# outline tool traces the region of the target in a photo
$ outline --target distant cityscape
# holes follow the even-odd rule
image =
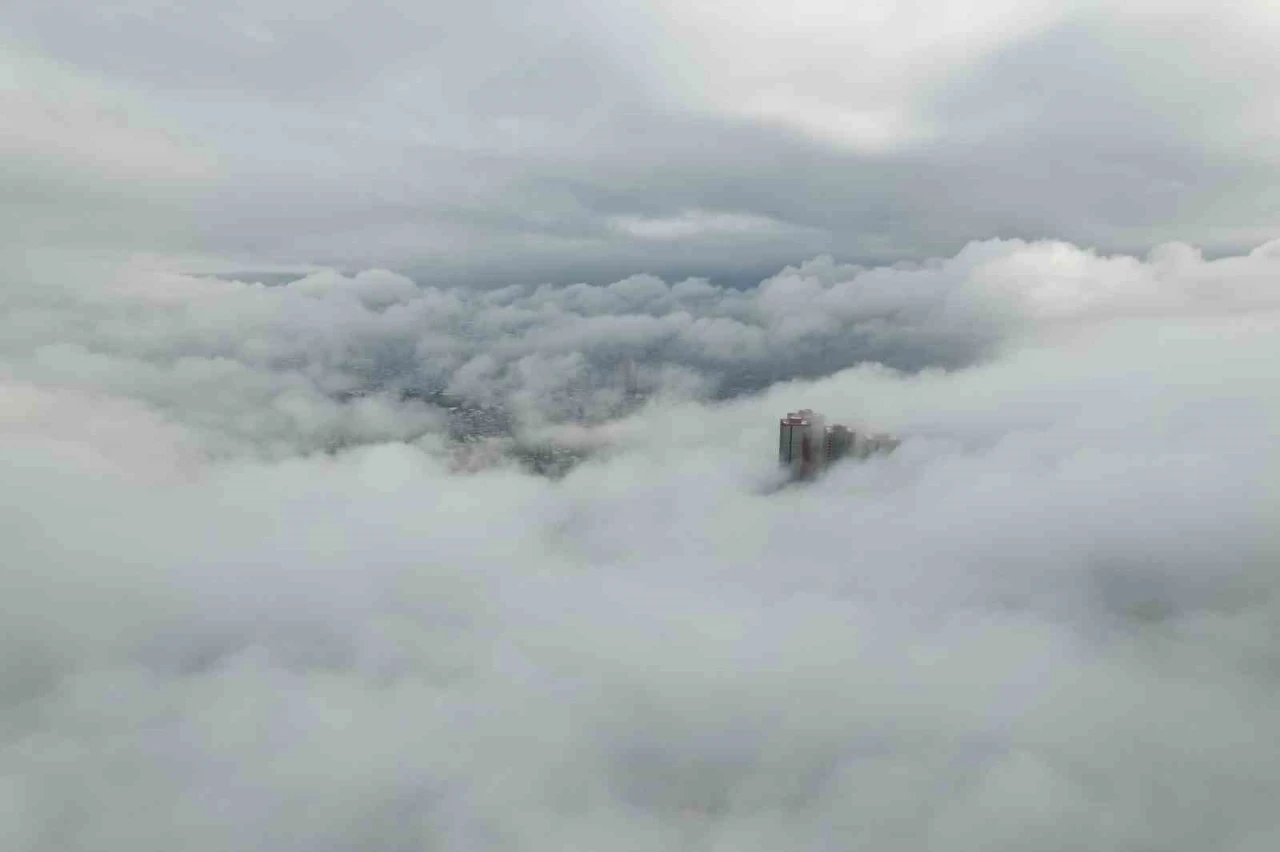
[[[844,458],[864,459],[872,455],[891,452],[901,442],[887,434],[865,434],[840,424],[827,424],[824,417],[808,408],[786,414],[780,421],[779,444],[779,463],[798,479],[810,478],[819,474],[832,464]]]

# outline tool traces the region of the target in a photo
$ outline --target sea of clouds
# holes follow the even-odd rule
[[[282,285],[189,276],[142,264],[15,274],[0,317],[0,816],[0,848],[22,852],[217,850],[1077,849],[1270,851],[1280,845],[1280,524],[1280,242],[1212,261],[1187,245],[1163,245],[1142,258],[1100,255],[1064,242],[987,241],[931,263],[862,269],[818,258],[744,289],[639,275],[605,286],[520,286],[488,291],[424,287],[389,271],[319,272]],[[782,487],[775,466],[777,415],[800,405],[905,439],[892,456],[841,466],[808,487]],[[504,450],[523,439],[583,449],[579,463],[556,478],[534,474]],[[458,410],[496,411],[495,451],[480,463],[459,464]]]

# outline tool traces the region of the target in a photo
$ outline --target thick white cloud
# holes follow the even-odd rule
[[[348,276],[323,270],[279,286],[195,278],[136,263],[112,275],[63,278],[55,289],[36,287],[0,320],[9,370],[17,379],[139,399],[189,427],[219,453],[255,450],[273,455],[439,433],[445,418],[442,405],[499,407],[518,431],[550,421],[608,416],[626,409],[630,395],[729,396],[788,378],[822,375],[867,360],[902,369],[959,366],[981,360],[1022,339],[1116,316],[1236,314],[1275,307],[1278,260],[1272,243],[1245,255],[1210,261],[1181,243],[1160,246],[1146,259],[1102,255],[1060,242],[990,241],[971,244],[956,256],[919,265],[871,268],[838,265],[825,257],[783,270],[754,287],[734,290],[694,279],[671,284],[652,276],[633,276],[605,286],[515,286],[494,292],[420,286],[396,273],[374,270]]]
[[[418,288],[392,273],[318,274],[275,288],[129,269],[118,282],[12,293],[7,300],[0,468],[3,645],[0,662],[0,841],[10,850],[561,848],[1054,848],[1271,849],[1279,838],[1280,759],[1262,744],[1275,738],[1279,455],[1274,440],[1280,337],[1274,248],[1210,262],[1187,246],[1165,246],[1146,259],[1100,256],[1066,244],[990,243],[917,268],[858,269],[815,260],[742,292],[638,276],[607,287],[520,288],[484,293]],[[350,396],[391,370],[432,370],[516,405],[542,406],[615,350],[657,339],[669,369],[696,375],[717,358],[750,359],[808,339],[836,347],[861,325],[906,347],[925,328],[975,328],[988,357],[954,369],[901,374],[872,364],[716,403],[665,398],[605,426],[563,426],[557,437],[596,449],[593,457],[556,481],[502,462],[456,474],[435,412],[394,395]],[[772,461],[777,412],[801,403],[907,439],[892,457],[842,468],[808,487],[779,489]],[[317,454],[318,436],[340,437],[347,450]]]

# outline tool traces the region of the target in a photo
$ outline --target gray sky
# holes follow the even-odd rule
[[[1200,3],[983,2],[927,5],[817,1],[756,5],[714,0],[655,2],[300,3],[10,3],[0,11],[3,22],[6,118],[4,214],[41,243],[118,246],[174,254],[194,268],[389,267],[443,284],[613,280],[636,271],[754,281],[785,264],[826,252],[844,261],[881,262],[953,253],[972,238],[1055,237],[1106,250],[1140,251],[1176,239],[1218,254],[1262,243],[1277,227],[1280,76],[1272,72],[1280,22],[1270,2]],[[79,189],[86,173],[99,181],[88,200]]]

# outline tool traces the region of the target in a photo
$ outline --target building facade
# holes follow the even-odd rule
[[[811,476],[822,466],[824,450],[824,424],[821,417],[809,409],[803,409],[789,414],[780,420],[779,447],[779,462],[791,471],[792,475],[799,478]]]

